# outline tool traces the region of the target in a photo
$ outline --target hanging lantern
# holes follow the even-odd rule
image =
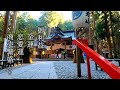
[[[42,52],[42,55],[46,54],[45,53],[44,49]]]
[[[88,28],[89,26],[89,11],[72,11],[72,20],[73,26],[75,29],[84,28]]]

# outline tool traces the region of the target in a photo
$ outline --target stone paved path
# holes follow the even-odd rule
[[[57,79],[57,75],[56,75],[54,67],[53,62],[39,62],[37,61],[32,64],[27,65],[19,68],[12,69],[12,71],[11,76],[9,73],[8,75],[7,69],[1,72],[0,75],[0,79]]]

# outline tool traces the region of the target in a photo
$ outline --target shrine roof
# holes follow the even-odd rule
[[[63,38],[68,38],[72,37],[72,40],[75,39],[74,31],[73,30],[69,30],[63,31],[58,27],[56,27],[56,28],[52,30],[48,38],[45,39],[52,39],[58,36],[59,37],[65,39]]]

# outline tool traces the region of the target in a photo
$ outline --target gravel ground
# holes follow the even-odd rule
[[[82,74],[81,78],[77,78],[77,66],[76,63],[73,63],[73,61],[34,61],[33,64],[23,64],[24,65],[14,66],[14,67],[12,67],[12,69],[13,71],[12,71],[12,74],[14,76],[14,78],[18,78],[18,75],[20,79],[20,76],[18,74],[21,74],[21,77],[23,78],[23,76],[25,76],[24,78],[28,79],[27,78],[30,79],[30,77],[35,76],[33,75],[33,72],[36,72],[36,74],[35,75],[37,75],[36,77],[32,77],[37,79],[43,78],[43,75],[45,76],[44,74],[46,71],[48,75],[49,70],[48,70],[48,65],[47,65],[47,68],[45,68],[44,64],[46,63],[47,64],[48,63],[49,64],[49,62],[51,62],[52,64],[49,65],[54,65],[49,67],[53,67],[55,70],[51,70],[51,73],[50,72],[51,76],[53,75],[54,78],[53,72],[56,72],[57,76],[58,79],[88,79],[88,76],[87,76],[87,66],[86,66],[86,63],[83,63],[81,64],[81,74]],[[106,73],[100,70],[97,70],[95,69],[95,63],[92,60],[90,60],[90,66],[91,66],[91,76],[92,76],[92,79],[112,79]],[[7,79],[7,76],[4,76],[4,73],[7,73],[6,69],[7,70],[7,68],[3,69],[0,70],[0,75],[3,75],[3,77]],[[118,62],[113,61],[113,63],[117,66],[118,66]],[[42,68],[41,68],[41,65],[42,65]],[[40,72],[41,74],[39,75]],[[48,72],[46,70],[48,70]],[[25,71],[27,72],[25,73]],[[41,72],[44,72],[44,73]],[[52,77],[49,77],[52,78]],[[39,71],[41,71],[39,72]],[[52,72],[52,71],[54,71]],[[41,63],[42,63],[42,64]],[[22,74],[23,73],[23,74]],[[42,75],[42,76],[41,75]],[[2,77],[2,76],[1,76]],[[12,77],[13,78],[13,77]],[[32,78],[31,79],[32,79]]]
[[[56,73],[58,77],[58,79],[78,79],[77,77],[77,68],[76,63],[74,63],[71,61],[56,61],[58,62],[54,62],[54,65]],[[95,70],[95,63],[91,60],[90,60],[91,74],[92,79],[112,79],[103,71],[99,70]],[[87,72],[87,68],[86,63],[82,63],[81,66],[81,76],[82,74],[81,78],[78,78],[81,79],[88,79]],[[118,63],[117,62],[113,62],[114,64],[118,66]]]

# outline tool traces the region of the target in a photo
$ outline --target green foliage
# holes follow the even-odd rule
[[[38,21],[40,26],[46,26],[47,28],[47,23],[43,14],[39,19]]]
[[[109,31],[109,25],[110,23],[109,18],[109,14],[107,10],[106,13],[106,17],[103,13],[105,12],[102,11],[99,15],[97,11],[96,15],[97,13],[96,17],[97,15],[96,25],[96,29],[97,37],[101,39],[102,40],[106,38],[104,37],[108,38],[107,35],[107,34]],[[107,22],[106,23],[108,24],[105,24],[105,17],[107,20]],[[108,25],[107,26],[108,29],[106,31],[106,26],[104,25]]]
[[[59,14],[55,11],[44,11],[43,13],[42,11],[42,16],[40,17],[38,21],[40,26],[49,27],[50,28],[58,26],[60,28],[64,31],[65,30],[73,30],[74,29],[72,23],[72,21],[70,20],[64,21],[62,15]]]
[[[19,17],[17,18],[16,29],[22,30],[26,29],[27,23],[24,19],[23,17]]]
[[[106,35],[106,33],[104,29],[104,23],[100,22],[98,22],[96,26],[96,31],[97,37],[101,39],[101,40],[105,39]]]
[[[0,43],[4,42],[3,41],[2,38],[2,34],[3,24],[3,20],[5,19],[3,19],[5,11],[4,13],[4,11],[0,11]]]
[[[13,35],[15,44],[17,43],[18,34],[23,34],[23,40],[24,46],[27,45],[28,37],[28,36],[30,32],[27,30],[18,30],[20,29],[16,30],[14,34],[13,33],[14,37]]]
[[[119,36],[120,32],[119,34],[120,26],[120,14],[118,12],[114,11],[112,13],[112,23],[113,35],[114,36],[118,38],[120,38]]]
[[[32,31],[37,30],[38,26],[38,21],[34,19],[30,18],[29,20],[28,18],[26,29]]]
[[[1,36],[3,23],[3,19],[1,17],[0,19],[0,36]]]
[[[2,37],[0,37],[0,44],[3,42]]]
[[[57,26],[63,30],[63,31],[68,30],[74,30],[74,28],[72,24],[72,21],[70,20],[65,21],[63,24],[60,24]]]
[[[58,24],[63,23],[63,17],[55,11],[45,11],[41,13],[43,14],[39,19],[39,25],[44,26],[51,27],[49,28],[56,27]]]
[[[117,49],[118,58],[120,58],[120,49]]]
[[[120,15],[118,11],[103,11],[99,13],[100,12],[94,11],[94,17],[96,24],[96,32],[97,36],[96,34],[97,38],[99,38],[101,40],[105,39],[106,38],[107,38],[108,46],[110,47],[109,52],[110,50],[110,57],[112,57],[112,48],[111,50],[112,46],[114,51],[113,52],[115,56],[116,52],[115,54],[116,50],[117,50],[117,55],[120,56],[119,49],[120,35],[120,31],[119,33],[120,27]],[[115,47],[117,48],[115,51]],[[115,43],[112,42],[114,41]]]
[[[112,22],[115,24],[120,23],[120,16],[119,12],[115,11],[113,11],[112,14]]]
[[[32,18],[29,14],[25,12],[26,13],[21,14],[23,15],[18,15],[17,17],[17,21],[16,28],[20,30],[26,30],[30,31],[37,30],[38,25],[38,21]]]
[[[106,36],[106,32],[108,32],[104,30],[105,28],[105,22],[104,19],[105,17],[102,12],[99,16],[98,14],[97,24],[96,27],[96,31],[99,39],[100,37],[101,41],[103,38],[104,40]],[[119,35],[118,31],[120,28],[120,16],[119,12],[115,11],[112,11],[112,20],[111,18],[112,22],[111,20],[112,24],[113,36],[118,37],[119,37],[118,33]],[[107,20],[108,24],[108,27],[109,27],[110,23],[109,22],[109,15],[107,12],[107,15],[108,19],[107,17],[108,22]],[[109,28],[108,28],[108,29],[109,29]]]

